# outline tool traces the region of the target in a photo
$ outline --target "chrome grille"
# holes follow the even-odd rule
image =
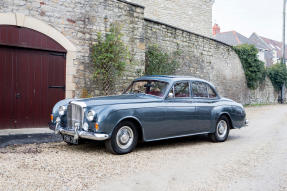
[[[83,108],[79,105],[71,103],[71,104],[68,105],[67,112],[67,122],[68,128],[74,129],[75,127],[75,123],[79,123],[80,125],[80,127],[82,127],[83,113]]]

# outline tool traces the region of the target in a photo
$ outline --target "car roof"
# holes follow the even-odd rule
[[[135,79],[135,81],[148,80],[156,80],[169,82],[182,81],[186,80],[191,81],[199,81],[207,83],[213,86],[211,83],[205,80],[198,78],[197,78],[190,76],[181,76],[165,75],[150,75],[148,76],[143,76],[139,78]]]

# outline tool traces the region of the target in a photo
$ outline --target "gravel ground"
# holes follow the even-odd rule
[[[38,144],[9,147],[0,149],[0,190],[84,190],[117,190],[121,191],[130,190],[175,190],[179,191],[196,190],[208,191],[219,190],[248,190],[287,191],[287,105],[250,107],[246,109],[250,125],[240,130],[232,130],[228,141],[224,143],[211,143],[206,136],[202,136],[140,144],[134,152],[127,155],[117,156],[106,153],[103,144],[95,143],[87,143],[75,146],[69,146],[64,143],[56,143]]]

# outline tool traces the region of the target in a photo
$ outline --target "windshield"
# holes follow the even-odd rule
[[[167,82],[159,81],[147,80],[143,80],[145,81],[136,81],[132,83],[129,87],[124,93],[131,94],[147,94],[155,96],[162,97],[165,95],[166,90],[168,86],[168,84]]]

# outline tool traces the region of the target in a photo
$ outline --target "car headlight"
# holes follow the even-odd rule
[[[58,112],[60,116],[63,116],[65,112],[66,108],[65,106],[61,106],[60,105],[59,110]]]
[[[86,118],[87,116],[88,121],[93,121],[94,120],[95,112],[91,110],[91,111],[88,112]]]
[[[83,129],[86,131],[88,131],[89,127],[88,123],[85,122],[83,125]]]
[[[57,117],[56,119],[56,123],[60,123],[61,121],[60,117]]]

